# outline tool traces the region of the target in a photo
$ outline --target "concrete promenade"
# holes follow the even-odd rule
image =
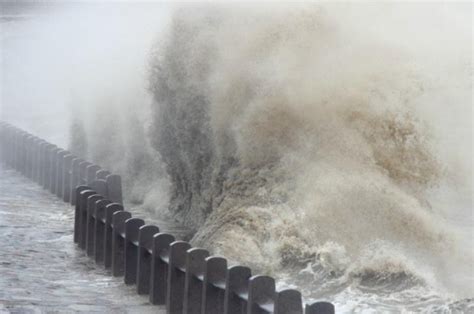
[[[77,248],[73,241],[73,208],[43,189],[35,183],[14,171],[0,166],[0,313],[74,313],[78,312],[91,313],[165,313],[164,308],[150,305],[147,296],[138,296],[135,291],[136,286],[126,286],[123,282],[123,277],[114,278],[101,266],[96,266],[94,261],[86,256],[84,251]]]

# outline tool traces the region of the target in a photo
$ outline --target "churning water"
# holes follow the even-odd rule
[[[56,13],[56,21],[43,21],[42,47],[52,43],[47,26],[65,26],[61,40],[70,45],[61,56],[66,67],[73,58],[74,73],[65,68],[57,71],[68,75],[58,85],[69,94],[59,101],[72,103],[74,131],[84,134],[82,154],[124,175],[129,201],[159,216],[171,217],[195,232],[192,242],[279,279],[281,286],[297,286],[307,298],[332,300],[339,311],[385,311],[468,312],[473,310],[472,187],[472,17],[470,4],[352,4],[223,5],[187,5],[176,8],[115,5]],[[56,68],[44,53],[23,52],[25,45],[16,43],[4,49],[26,54],[30,63]],[[86,36],[78,25],[98,33]],[[57,52],[58,47],[39,49]],[[22,119],[11,112],[11,119]]]

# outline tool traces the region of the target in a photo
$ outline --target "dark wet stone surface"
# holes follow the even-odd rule
[[[73,313],[77,312],[116,313],[164,313],[163,307],[154,306],[149,303],[146,296],[138,296],[135,291],[136,286],[126,286],[123,282],[123,277],[115,278],[101,266],[96,265],[94,261],[86,256],[84,251],[77,248],[73,242],[73,208],[43,189],[38,185],[14,171],[0,167],[0,313]]]

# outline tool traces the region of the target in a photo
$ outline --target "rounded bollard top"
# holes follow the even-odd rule
[[[118,211],[124,211],[124,209],[122,205],[117,203],[112,203],[108,205],[106,205],[105,214],[107,224],[109,222],[111,223],[113,218],[113,214]]]
[[[158,233],[153,236],[153,246],[152,251],[154,255],[159,256],[161,260],[167,263],[169,262],[169,252],[171,243],[175,242],[175,238],[173,235],[165,233]]]
[[[309,305],[307,304],[305,308],[305,314],[334,314],[335,312],[335,308],[333,304],[328,302],[316,302]]]
[[[139,228],[139,236],[138,238],[139,246],[144,248],[150,253],[152,253],[153,243],[153,239],[154,235],[159,233],[159,229],[157,226],[153,225],[144,225]]]
[[[216,256],[210,256],[206,258],[205,262],[207,281],[211,284],[218,288],[225,289],[226,285],[226,280],[228,271],[227,266],[227,261],[224,257]]]
[[[292,289],[286,289],[279,291],[275,294],[274,307],[274,314],[290,313],[299,314],[303,314],[302,297],[300,292],[296,290]]]
[[[192,248],[186,251],[186,269],[189,273],[202,281],[204,280],[205,264],[205,259],[211,254],[207,250],[200,248]]]
[[[170,266],[177,268],[184,272],[185,271],[186,261],[186,253],[191,247],[191,246],[188,242],[182,241],[174,241],[174,242],[170,244],[170,256],[169,260]]]
[[[262,275],[252,276],[249,280],[249,299],[252,298],[252,301],[258,304],[264,304],[273,302],[275,291],[275,281],[273,277]]]
[[[125,236],[125,221],[132,217],[131,213],[127,211],[117,211],[113,213],[112,218],[112,226],[115,232],[119,233],[123,236]]]
[[[139,228],[145,224],[144,220],[139,218],[130,218],[125,221],[125,235],[127,240],[134,243],[134,244],[138,246],[139,230]]]

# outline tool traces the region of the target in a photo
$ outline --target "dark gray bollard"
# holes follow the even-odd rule
[[[123,203],[122,196],[122,191],[121,178],[119,175],[115,175],[111,174],[113,175],[108,175],[106,179],[107,185],[107,198],[116,203],[122,204]]]
[[[302,299],[301,294],[299,291],[291,289],[287,289],[280,291],[275,294],[274,307],[274,314],[303,314]]]
[[[112,265],[112,258],[113,236],[113,225],[112,227],[114,213],[119,211],[123,211],[124,209],[122,205],[115,203],[113,203],[106,206],[105,213],[105,224],[104,247],[105,250],[104,255],[104,267],[109,269]]]
[[[92,190],[86,190],[80,189],[83,190],[79,193],[78,202],[76,206],[74,227],[74,241],[78,244],[80,248],[84,248],[84,244],[82,239],[86,236],[82,232],[84,228],[83,227],[86,221],[85,217],[87,208],[87,201],[88,197],[96,194],[96,192]]]
[[[227,272],[226,283],[225,299],[224,304],[224,314],[237,314],[246,313],[247,309],[248,289],[248,282],[251,276],[251,269],[247,267],[243,266],[234,266],[229,268]]]
[[[82,185],[81,186],[77,186],[74,190],[74,193],[79,200],[81,193],[82,192],[86,190],[90,190],[92,189],[88,186]],[[76,222],[78,222],[79,212],[79,201],[75,206],[75,225],[74,229],[76,230],[77,229]],[[77,242],[76,239],[75,242]]]
[[[126,211],[118,211],[113,214],[112,223],[113,236],[112,237],[112,274],[116,277],[124,275],[124,261],[125,257],[124,253],[125,247],[125,221],[131,218],[131,213]]]
[[[125,226],[125,262],[124,269],[125,267],[124,281],[126,285],[135,284],[137,277],[138,261],[138,246],[139,230],[145,223],[143,219],[135,218],[131,218],[126,221]]]
[[[79,168],[80,184],[87,184],[87,168],[90,164],[91,165],[93,164],[87,161],[84,161],[80,163]]]
[[[23,139],[23,150],[24,152],[22,166],[23,166],[21,172],[24,176],[27,176],[27,173],[29,165],[29,143],[31,136],[29,133],[26,133]]]
[[[224,313],[224,308],[227,274],[227,261],[225,258],[214,256],[206,258],[205,262],[204,283],[203,296],[202,313],[211,314],[215,314]]]
[[[37,183],[41,182],[40,181],[40,175],[42,164],[42,152],[41,154],[42,147],[45,142],[44,140],[40,139],[38,139],[35,143],[35,157],[33,175],[33,180]]]
[[[137,280],[137,293],[141,295],[142,294],[148,294],[150,290],[150,283],[152,263],[152,259],[153,245],[154,235],[159,233],[159,227],[152,225],[145,225],[139,228],[139,234],[138,240],[139,248],[138,257]]]
[[[186,251],[192,247],[189,243],[182,241],[176,241],[170,244],[169,264],[168,273],[168,280],[166,303],[166,307],[167,313],[182,313],[183,309],[185,279]]]
[[[39,165],[37,175],[37,182],[42,186],[44,185],[44,181],[45,159],[45,152],[47,148],[48,148],[50,144],[45,141],[43,141],[40,145],[39,150],[38,163]]]
[[[69,203],[70,201],[72,188],[71,185],[72,165],[72,161],[76,158],[74,155],[70,154],[65,156],[64,155],[63,164],[63,177],[62,182],[63,180],[63,185],[62,198],[64,202]]]
[[[72,192],[71,195],[71,205],[75,205],[76,203],[76,193],[74,192],[76,187],[81,185],[80,174],[80,169],[79,167],[81,162],[85,161],[79,158],[75,158],[72,162],[71,180],[70,184]]]
[[[32,180],[34,181],[36,169],[37,169],[37,149],[40,139],[35,136],[34,135],[30,142],[30,148],[29,146],[30,152],[30,167],[28,177]]]
[[[9,136],[10,136],[9,142],[9,146],[8,149],[5,145],[4,149],[3,147],[4,153],[8,153],[9,157],[8,158],[8,164],[11,168],[15,169],[16,161],[16,155],[18,141],[17,140],[18,136],[18,132],[19,130],[14,127],[11,127]]]
[[[97,179],[96,173],[100,170],[101,170],[100,166],[92,164],[92,165],[87,166],[86,173],[86,180],[87,184],[89,184],[95,180]]]
[[[22,141],[24,132],[21,130],[17,130],[16,134],[15,135],[15,143],[14,162],[14,167],[18,172],[21,167],[22,157]]]
[[[54,192],[53,193],[61,199],[62,199],[63,184],[63,179],[64,157],[69,154],[71,154],[67,151],[63,150],[58,153],[56,163],[56,188]]]
[[[57,148],[55,145],[49,144],[51,145],[47,145],[44,152],[43,161],[44,168],[42,176],[43,176],[42,181],[42,185],[44,189],[49,189],[51,184],[51,174],[52,158],[53,150]]]
[[[62,150],[59,148],[54,148],[51,152],[50,158],[50,163],[49,186],[49,190],[52,194],[56,191],[57,187],[57,165],[58,155]]]
[[[157,305],[162,305],[166,304],[166,299],[168,283],[168,264],[169,260],[170,244],[174,242],[175,240],[174,236],[164,233],[160,233],[153,236],[152,264],[150,290],[150,303]]]
[[[23,172],[23,175],[28,178],[31,178],[32,158],[32,152],[31,150],[34,138],[34,136],[30,134],[29,133],[26,137],[25,142],[25,168]]]
[[[79,226],[80,218],[79,220],[81,210],[80,206],[82,205],[79,201],[75,206],[74,223],[74,242],[77,243],[79,242]],[[77,194],[77,199],[79,200],[82,192],[87,191],[94,192],[87,186],[78,186],[75,190],[75,194]],[[94,193],[89,194],[93,196]]]
[[[248,314],[254,314],[273,313],[274,306],[275,285],[275,281],[272,277],[266,276],[257,275],[250,278],[249,281],[249,288],[247,311]]]
[[[95,248],[94,245],[95,241],[94,237],[95,219],[93,214],[96,210],[96,205],[98,201],[104,199],[102,195],[96,194],[88,197],[87,201],[86,218],[83,231],[85,235],[85,247],[87,256],[93,256]]]
[[[106,180],[107,176],[111,174],[109,171],[105,170],[102,169],[102,170],[97,171],[96,176],[97,179],[100,180]]]
[[[38,183],[40,182],[40,173],[42,165],[42,155],[41,151],[45,141],[41,139],[38,139],[35,143],[35,161],[34,163],[35,165],[33,173],[33,180]]]
[[[334,305],[328,302],[315,302],[310,305],[306,305],[305,310],[305,314],[333,314],[335,313],[335,309]]]
[[[201,314],[203,291],[203,285],[205,266],[205,259],[210,255],[207,250],[199,248],[192,248],[187,251],[186,258],[186,266],[184,295],[183,308],[183,313],[188,314]]]
[[[19,170],[21,174],[26,175],[28,159],[28,153],[27,149],[28,145],[28,139],[30,136],[29,134],[25,132],[22,136],[21,141],[21,149],[22,153],[21,160],[21,164]]]
[[[112,203],[109,200],[103,199],[96,202],[96,209],[93,215],[95,221],[94,232],[94,241],[95,239],[94,248],[94,254],[96,263],[100,264],[104,261],[105,247],[106,218],[106,206]]]
[[[25,150],[26,144],[26,139],[29,133],[22,131],[19,136],[18,143],[18,147],[19,155],[17,171],[18,170],[22,175],[26,166],[26,148]]]
[[[33,146],[33,142],[35,138],[33,135],[28,135],[26,138],[25,146],[26,154],[26,166],[24,171],[24,175],[29,178],[33,177],[32,176],[32,170],[33,164],[32,166],[33,154],[32,148]]]
[[[28,165],[28,143],[30,135],[29,133],[25,133],[22,139],[22,147],[23,155],[22,166],[20,170],[21,174],[26,176]]]
[[[107,198],[107,185],[105,180],[93,180],[93,181],[89,183],[89,186],[99,194],[103,196],[105,197],[103,198]]]

